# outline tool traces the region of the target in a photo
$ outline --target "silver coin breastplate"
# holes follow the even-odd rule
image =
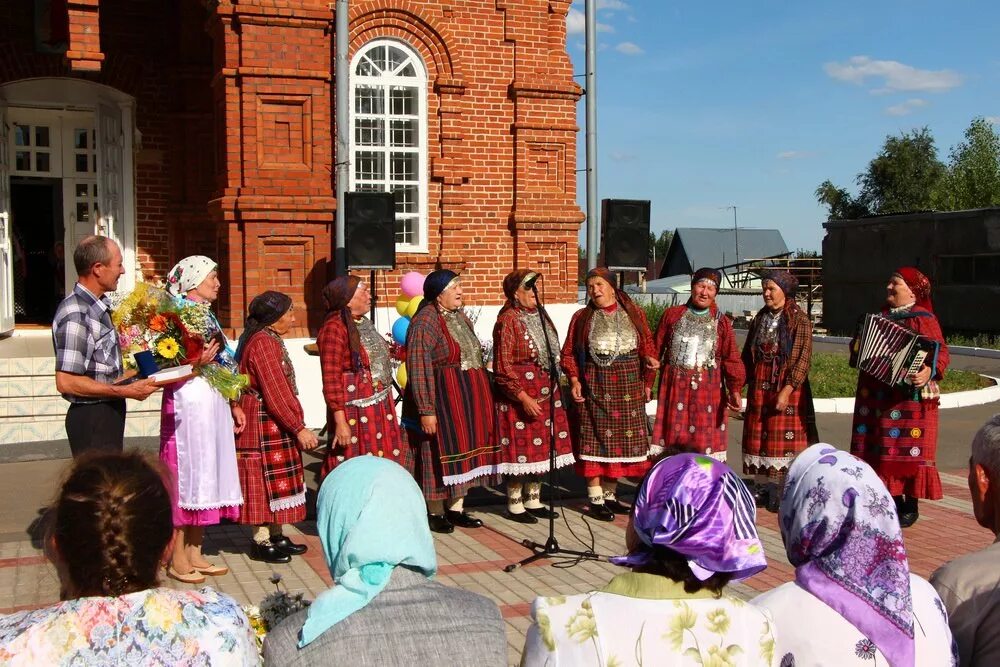
[[[693,370],[716,367],[717,320],[710,312],[703,315],[698,315],[688,309],[675,326],[670,344],[669,361],[671,366]]]

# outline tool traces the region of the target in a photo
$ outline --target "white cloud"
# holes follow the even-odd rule
[[[626,10],[630,9],[629,5],[621,0],[597,0],[597,10],[607,10],[611,11],[620,10]]]
[[[881,86],[874,88],[871,92],[878,94],[913,91],[941,93],[961,85],[964,76],[951,70],[924,70],[892,60],[874,60],[867,56],[854,56],[845,63],[830,62],[824,65],[825,72],[834,79],[858,85],[864,85],[869,78],[881,80]]]
[[[1000,125],[1000,116],[986,116],[985,119],[988,123],[990,123],[994,125]]]
[[[626,41],[619,44],[614,48],[619,52],[626,55],[639,55],[645,52],[643,49],[634,43]]]
[[[566,22],[568,35],[585,34],[585,16],[583,12],[579,10],[571,8],[567,16]],[[597,32],[606,32],[611,33],[615,31],[611,25],[597,22]]]
[[[806,158],[813,157],[816,153],[809,151],[803,151],[790,150],[779,152],[776,157],[781,160],[805,159]]]
[[[609,154],[611,159],[616,162],[631,162],[636,160],[638,156],[634,154],[621,151],[613,151]]]
[[[919,108],[926,106],[927,104],[926,100],[915,98],[911,98],[899,104],[891,106],[885,109],[885,113],[894,116],[902,116],[907,115]]]

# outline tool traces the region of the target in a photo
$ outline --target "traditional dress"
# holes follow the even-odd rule
[[[304,472],[302,458],[295,435],[305,427],[304,412],[298,399],[294,371],[282,338],[267,327],[252,335],[241,351],[240,372],[250,376],[250,387],[241,397],[239,403],[247,418],[246,427],[236,440],[240,479],[244,494],[244,505],[239,523],[254,525],[295,523],[304,520],[306,515]]]
[[[656,419],[653,432],[653,444],[656,451],[705,453],[720,461],[726,461],[727,441],[727,408],[732,393],[739,394],[745,379],[743,364],[739,356],[731,322],[713,305],[702,313],[687,305],[672,307],[663,314],[656,332],[655,347],[660,353],[661,366]]]
[[[651,334],[643,312],[633,305],[633,311],[638,327],[623,302],[617,302],[608,308],[598,308],[592,304],[574,313],[562,352],[561,364],[565,373],[572,378],[578,378],[583,386],[585,402],[574,407],[577,473],[586,478],[599,477],[615,480],[621,477],[640,477],[649,469],[650,448],[647,417],[645,411],[645,393],[647,372],[644,358],[654,356]]]
[[[556,469],[574,463],[568,420],[558,380],[554,384],[548,371],[548,354],[545,350],[545,337],[539,312],[515,306],[501,312],[494,328],[493,367],[498,413],[498,432],[500,439],[502,458],[502,472],[507,475],[536,475],[548,471],[550,431],[553,418],[555,423]],[[542,412],[538,417],[528,417],[517,397],[522,390],[536,400]],[[558,336],[552,322],[547,322],[548,339],[557,363],[559,359]],[[550,394],[554,385],[554,412],[550,412]]]
[[[160,458],[172,473],[173,518],[175,527],[216,525],[223,519],[237,520],[243,500],[236,457],[233,419],[228,401],[203,378],[198,376],[184,382],[164,387],[161,411]],[[210,258],[193,256],[180,261],[169,274],[168,285],[172,293],[179,295],[197,287],[217,265]],[[208,330],[202,333],[206,340],[220,340],[222,349],[214,361],[235,371],[236,365],[218,322],[209,310]]]
[[[743,452],[743,470],[745,474],[765,476],[779,483],[783,482],[793,458],[807,447],[819,441],[808,375],[811,361],[812,329],[808,316],[799,308],[786,299],[787,308],[774,312],[766,307],[760,310],[751,323],[742,353],[748,385],[742,444]],[[778,395],[787,385],[793,387],[786,406],[780,413],[775,406]]]
[[[369,454],[390,459],[413,471],[413,461],[405,438],[398,422],[392,395],[392,370],[389,348],[384,338],[379,335],[371,321],[365,317],[351,319],[358,333],[360,345],[356,355],[352,351],[348,329],[341,310],[329,313],[317,336],[322,371],[323,393],[328,409],[327,423],[330,430],[334,428],[334,413],[343,410],[351,431],[351,443],[347,446],[331,443],[324,460],[321,475],[324,477],[341,462],[352,457]]]
[[[408,382],[404,392],[403,419],[415,461],[414,474],[427,500],[440,500],[464,496],[469,488],[492,481],[500,469],[500,446],[495,434],[494,404],[489,379],[482,359],[482,346],[475,334],[471,321],[460,311],[450,312],[427,300],[425,305],[411,319],[406,342]],[[437,417],[437,435],[429,436],[421,430],[420,417],[429,415]]]
[[[924,299],[926,305],[915,304],[894,309],[883,309],[882,315],[939,344],[937,355],[927,363],[932,369],[931,381],[921,389],[907,384],[891,387],[864,372],[859,372],[851,441],[851,452],[869,463],[886,485],[893,496],[905,495],[912,498],[941,499],[943,495],[936,459],[939,400],[940,393],[937,382],[942,379],[950,360],[949,352],[937,319],[931,310],[929,299]]]
[[[958,664],[943,604],[928,582],[911,573],[901,531],[890,495],[873,470],[861,460],[828,444],[813,444],[791,464],[779,512],[779,524],[789,562],[795,567],[795,579],[755,598],[751,604],[770,612],[778,629],[776,656],[783,665],[885,665],[904,667]]]

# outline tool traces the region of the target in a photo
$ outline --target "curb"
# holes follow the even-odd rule
[[[967,346],[948,346],[948,349],[951,354],[957,356],[967,356],[994,359],[1000,359],[1000,350]],[[818,342],[834,344],[848,344],[853,340],[849,337],[837,336],[830,336],[815,334],[813,336],[814,342]]]
[[[975,406],[1000,401],[1000,378],[984,375],[996,383],[992,386],[976,390],[941,394],[939,409],[963,408]],[[819,413],[853,414],[855,399],[851,396],[825,399],[813,399],[814,411]],[[657,401],[652,401],[646,404],[646,414],[655,417],[656,413]]]

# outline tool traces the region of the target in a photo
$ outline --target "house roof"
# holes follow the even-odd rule
[[[739,247],[737,252],[735,230],[722,228],[677,228],[674,234],[666,256],[661,278],[668,269],[672,275],[684,273],[689,275],[701,267],[719,268],[736,264],[741,261],[779,256],[789,252],[780,231],[773,229],[762,229],[740,228],[738,233]]]

